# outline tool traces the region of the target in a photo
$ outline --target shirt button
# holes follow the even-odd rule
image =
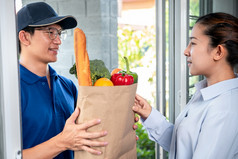
[[[42,82],[43,87],[45,84],[45,82]]]

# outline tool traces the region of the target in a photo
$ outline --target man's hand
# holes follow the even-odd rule
[[[63,146],[67,149],[76,151],[79,150],[84,150],[91,153],[97,155],[101,155],[99,154],[103,153],[91,147],[100,147],[108,145],[108,143],[106,142],[102,142],[91,139],[96,139],[104,136],[107,135],[107,131],[93,132],[88,132],[87,129],[96,125],[100,124],[100,119],[97,119],[91,120],[81,124],[76,124],[75,122],[77,118],[79,115],[80,109],[77,107],[74,112],[67,120],[64,128],[60,135],[60,141],[59,146]]]

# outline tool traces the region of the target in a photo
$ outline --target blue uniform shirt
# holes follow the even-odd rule
[[[143,123],[147,130],[151,139],[158,143],[167,151],[169,151],[169,158],[172,159],[238,159],[238,123],[237,125],[238,117],[238,78],[223,81],[207,87],[206,79],[195,85],[197,90],[193,97],[177,118],[174,125],[168,122],[162,114],[153,108],[150,115]]]
[[[76,105],[77,97],[77,89],[73,82],[70,80],[57,74],[56,71],[49,66],[50,75],[51,83],[51,88],[50,90],[48,84],[46,76],[41,77],[31,72],[27,69],[24,66],[20,65],[20,76],[21,98],[22,124],[23,140],[23,149],[31,148],[41,143],[46,141],[60,133],[63,129],[66,121],[70,116],[73,112]],[[73,159],[73,151],[66,151],[55,157],[58,159]]]

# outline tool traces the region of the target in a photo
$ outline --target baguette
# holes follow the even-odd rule
[[[77,73],[78,81],[79,86],[92,86],[92,83],[90,71],[90,66],[89,57],[86,48],[86,38],[84,33],[81,29],[77,28],[74,31],[74,46],[76,65],[76,69]]]

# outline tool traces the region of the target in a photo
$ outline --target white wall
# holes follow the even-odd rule
[[[237,4],[236,6],[237,1],[236,3],[237,0],[213,0],[213,12],[223,12],[228,13],[234,15],[236,15],[238,8],[236,8]]]

